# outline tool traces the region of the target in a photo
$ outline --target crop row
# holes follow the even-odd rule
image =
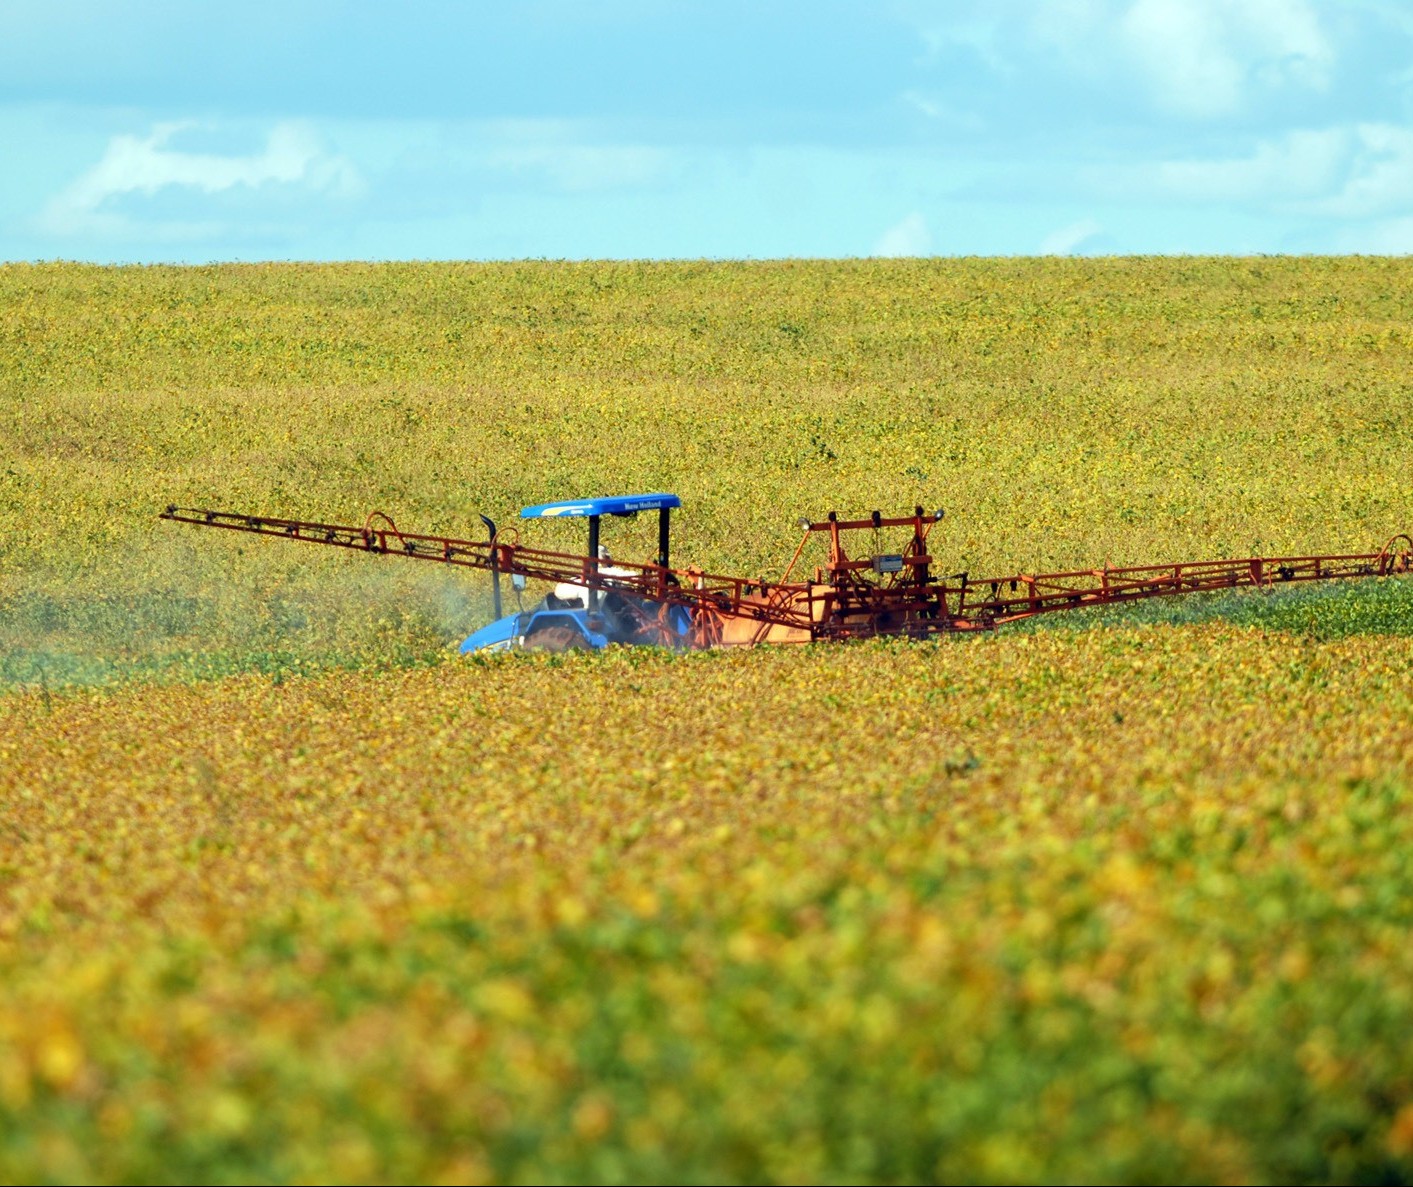
[[[1413,640],[1365,636],[1324,643],[1222,626],[1130,630],[676,657],[645,652],[456,663],[399,672],[11,696],[0,700],[0,1115],[5,1179],[778,1179],[1398,1179],[1413,1174],[1413,966],[1410,961]]]

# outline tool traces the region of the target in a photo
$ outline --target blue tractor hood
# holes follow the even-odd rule
[[[509,615],[481,628],[465,639],[458,650],[463,654],[484,650],[491,651],[505,650],[511,647],[517,634],[518,615]]]

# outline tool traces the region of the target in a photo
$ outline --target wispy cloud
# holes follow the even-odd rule
[[[1349,151],[1349,166],[1336,192],[1309,205],[1313,212],[1340,218],[1362,218],[1413,215],[1413,128],[1379,123],[1358,125],[1348,133]]]
[[[1242,156],[1172,160],[1094,171],[1094,191],[1131,199],[1204,204],[1242,205],[1331,218],[1362,219],[1413,214],[1413,128],[1384,123],[1366,123],[1318,129],[1300,129],[1258,142]]]
[[[1047,235],[1040,246],[1040,255],[1068,255],[1082,253],[1086,248],[1094,246],[1097,240],[1103,235],[1104,229],[1099,222],[1091,218],[1086,218],[1058,229]]]
[[[985,122],[978,114],[956,106],[940,95],[919,90],[912,89],[903,92],[900,98],[905,106],[918,112],[943,127],[967,133],[976,133],[984,130]]]
[[[44,231],[57,235],[122,234],[141,222],[144,236],[165,233],[178,238],[200,237],[225,225],[224,219],[201,216],[199,202],[192,216],[179,220],[144,220],[129,210],[115,210],[121,200],[137,197],[150,199],[165,191],[209,196],[232,191],[292,188],[324,195],[351,196],[361,190],[361,179],[349,161],[324,150],[311,128],[301,122],[283,121],[271,128],[261,151],[244,155],[184,150],[173,143],[180,135],[211,130],[196,121],[159,123],[145,136],[125,134],[112,137],[101,159],[47,204],[39,220]]]
[[[67,1],[27,6],[0,40],[1,252],[11,258],[135,259],[583,256],[729,256],[1026,252],[1328,250],[1345,243],[1403,245],[1413,208],[1413,2],[1399,0],[890,0],[884,5],[666,5],[656,0],[482,6],[427,0],[413,20],[398,6],[369,6],[352,21],[343,0],[219,0],[197,7],[164,0],[127,14],[84,0],[85,21],[63,20]],[[202,122],[157,123],[174,111],[207,113]],[[269,111],[303,113],[305,122],[271,119]]]
[[[1247,154],[1223,158],[1197,158],[1165,161],[1117,170],[1110,176],[1119,192],[1167,201],[1274,204],[1283,205],[1327,197],[1339,188],[1351,167],[1352,131],[1346,128],[1325,129],[1302,129],[1256,143]]]
[[[1262,90],[1305,89],[1322,90],[1327,88],[1335,52],[1309,0],[1244,0],[1234,4],[1224,0],[1135,0],[1117,23],[1120,47],[1131,55],[1157,104],[1175,113],[1200,118],[1216,118],[1240,112],[1253,92]]]
[[[886,230],[877,241],[872,254],[881,257],[906,257],[927,255],[933,249],[933,236],[923,215],[914,211]]]
[[[978,15],[956,16],[951,8],[915,17],[927,62],[947,51],[963,50],[998,78],[1009,79],[1053,71],[1132,94],[1172,116],[1206,121],[1241,113],[1261,96],[1294,92],[1323,92],[1329,87],[1336,62],[1335,42],[1312,0],[991,0]]]

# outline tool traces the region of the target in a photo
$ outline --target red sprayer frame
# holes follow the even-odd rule
[[[512,530],[482,541],[401,532],[387,515],[375,511],[358,527],[169,506],[163,519],[556,582],[635,594],[660,608],[661,642],[671,641],[666,612],[677,605],[691,613],[691,647],[748,646],[763,642],[831,641],[892,635],[913,637],[986,630],[1033,615],[1191,593],[1409,573],[1413,565],[1413,538],[1396,534],[1379,552],[1240,558],[972,579],[965,573],[938,578],[926,546],[932,526],[942,517],[916,508],[912,516],[886,518],[876,511],[864,519],[842,520],[833,512],[821,522],[802,521],[803,539],[780,582],[708,574],[700,569],[614,562],[612,576],[599,573],[599,559],[526,547]],[[911,529],[903,551],[850,558],[844,543],[847,533]],[[829,557],[810,580],[791,579],[806,543],[815,533],[828,535]]]

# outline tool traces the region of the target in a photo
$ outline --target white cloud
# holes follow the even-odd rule
[[[1257,143],[1249,154],[1242,157],[1174,160],[1092,173],[1095,190],[1110,197],[1202,204],[1244,205],[1328,218],[1365,219],[1413,214],[1413,128],[1381,123],[1371,123],[1322,129],[1301,129]]]
[[[1252,90],[1290,88],[1324,90],[1328,85],[1334,52],[1307,0],[1134,0],[1118,23],[1119,44],[1132,58],[1158,104],[1177,114],[1202,118],[1224,117],[1242,110]]]
[[[1322,201],[1310,205],[1311,211],[1335,217],[1364,218],[1413,213],[1413,129],[1387,124],[1360,124],[1352,132],[1352,160],[1339,190]]]
[[[180,133],[210,131],[194,121],[157,124],[147,136],[114,135],[99,162],[48,203],[40,222],[49,233],[68,235],[93,233],[120,234],[133,226],[134,218],[111,210],[114,200],[134,195],[152,197],[165,190],[210,195],[243,188],[254,191],[267,187],[294,187],[326,195],[349,196],[360,191],[362,181],[348,160],[324,152],[312,130],[300,122],[284,121],[271,128],[262,151],[244,156],[188,151],[173,146],[172,142]],[[166,230],[179,239],[203,235],[219,227],[221,223],[199,219],[166,224]],[[161,229],[144,225],[145,234]]]
[[[1169,161],[1128,171],[1138,185],[1129,187],[1141,193],[1184,201],[1259,202],[1287,203],[1325,196],[1337,189],[1349,168],[1352,134],[1347,128],[1298,130],[1276,139],[1259,142],[1247,157]]]
[[[944,0],[911,0],[907,7],[925,51],[924,63],[935,60],[945,51],[961,49],[998,79],[1013,81],[1035,71],[1055,70],[1108,91],[1137,95],[1155,108],[1185,119],[1214,120],[1245,112],[1258,100],[1303,92],[1324,93],[1332,86],[1337,50],[1328,9],[1313,0],[989,0],[984,7],[953,5]],[[903,97],[916,105],[915,92]]]
[[[885,231],[876,243],[872,255],[884,257],[926,256],[933,248],[933,236],[922,213],[914,211]]]
[[[1092,218],[1086,218],[1050,233],[1043,241],[1040,248],[1040,255],[1065,255],[1074,254],[1081,251],[1103,233],[1103,226]]]
[[[1091,80],[1135,85],[1160,109],[1185,118],[1214,119],[1242,112],[1257,93],[1296,90],[1326,91],[1330,83],[1335,59],[1334,47],[1311,0],[1040,0],[1003,8],[994,17],[998,25],[1007,22],[1025,30],[1042,52],[1056,54],[1066,71]]]
[[[1245,71],[1225,42],[1219,16],[1203,5],[1175,0],[1138,0],[1119,23],[1120,39],[1135,59],[1160,105],[1186,115],[1209,116],[1226,114],[1239,108]]]

